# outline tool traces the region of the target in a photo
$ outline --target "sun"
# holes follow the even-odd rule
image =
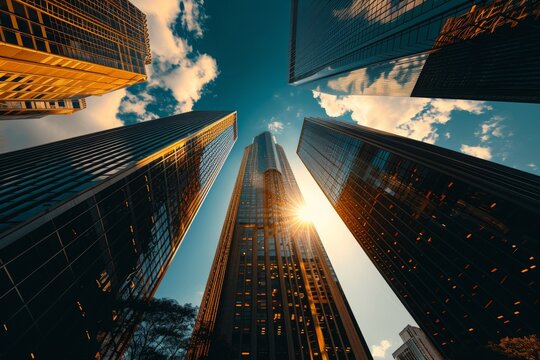
[[[313,215],[311,209],[304,204],[303,204],[296,209],[296,216],[299,221],[303,223],[311,223],[313,220]]]

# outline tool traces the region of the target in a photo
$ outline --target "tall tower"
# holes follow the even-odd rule
[[[438,352],[433,346],[423,331],[418,327],[407,325],[399,334],[404,343],[403,345],[393,352],[392,357],[396,360],[444,360]]]
[[[282,147],[276,144],[269,132],[263,132],[244,151],[242,162],[202,302],[187,359],[371,359],[370,353],[347,302],[325,251],[312,223],[300,220],[296,212],[303,206],[303,200]]]
[[[145,65],[152,63],[145,15],[127,0],[75,0],[0,0],[0,119],[36,118],[51,114],[70,114],[85,107],[85,96],[100,95],[146,80]]]
[[[134,305],[153,296],[198,209],[202,203],[237,137],[236,112],[190,112],[161,119],[113,129],[0,155],[0,359],[119,359],[139,318]]]
[[[536,0],[358,0],[337,1],[316,0],[292,0],[292,15],[289,82],[293,84],[308,83],[319,91],[336,95],[380,95],[527,102],[540,102],[540,83],[536,80],[540,74],[537,65],[540,61],[540,33],[536,30],[540,23],[540,7]]]
[[[540,302],[537,264],[540,254],[538,238],[540,209],[540,177],[425,143],[340,121],[306,118],[297,151],[303,162],[368,256],[422,329],[447,359],[493,359],[497,355],[485,352],[489,342],[497,342],[504,337],[520,337],[540,332]]]

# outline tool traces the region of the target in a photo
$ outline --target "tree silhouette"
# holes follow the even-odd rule
[[[540,360],[540,340],[537,335],[531,335],[527,336],[514,338],[506,337],[501,339],[498,344],[492,343],[488,344],[488,348],[500,354],[504,355],[508,358],[515,359],[536,360]]]
[[[180,305],[175,300],[164,298],[162,299],[153,299],[148,302],[133,302],[129,304],[129,308],[141,314],[141,320],[137,327],[124,355],[126,360],[171,360],[181,359],[188,345],[195,320],[197,309],[190,304]]]

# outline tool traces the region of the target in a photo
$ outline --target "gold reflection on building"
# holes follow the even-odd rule
[[[458,17],[452,17],[447,19],[435,43],[434,48],[438,48],[450,45],[462,40],[472,39],[480,35],[487,33],[493,33],[499,28],[505,26],[516,27],[525,19],[529,17],[533,17],[537,19],[540,15],[540,9],[535,1],[525,0],[513,1],[499,0],[495,0],[484,6],[473,5],[469,12]]]
[[[103,94],[147,80],[144,65],[151,63],[151,58],[146,19],[145,15],[127,0],[105,0],[101,1],[85,0],[72,1],[62,0],[0,0],[0,116],[4,119],[13,118],[38,117],[50,114],[70,114],[85,107],[84,97]]]

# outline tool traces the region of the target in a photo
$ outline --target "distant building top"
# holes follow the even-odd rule
[[[391,356],[396,360],[445,360],[435,348],[421,329],[415,326],[407,325],[399,334],[404,343]]]

